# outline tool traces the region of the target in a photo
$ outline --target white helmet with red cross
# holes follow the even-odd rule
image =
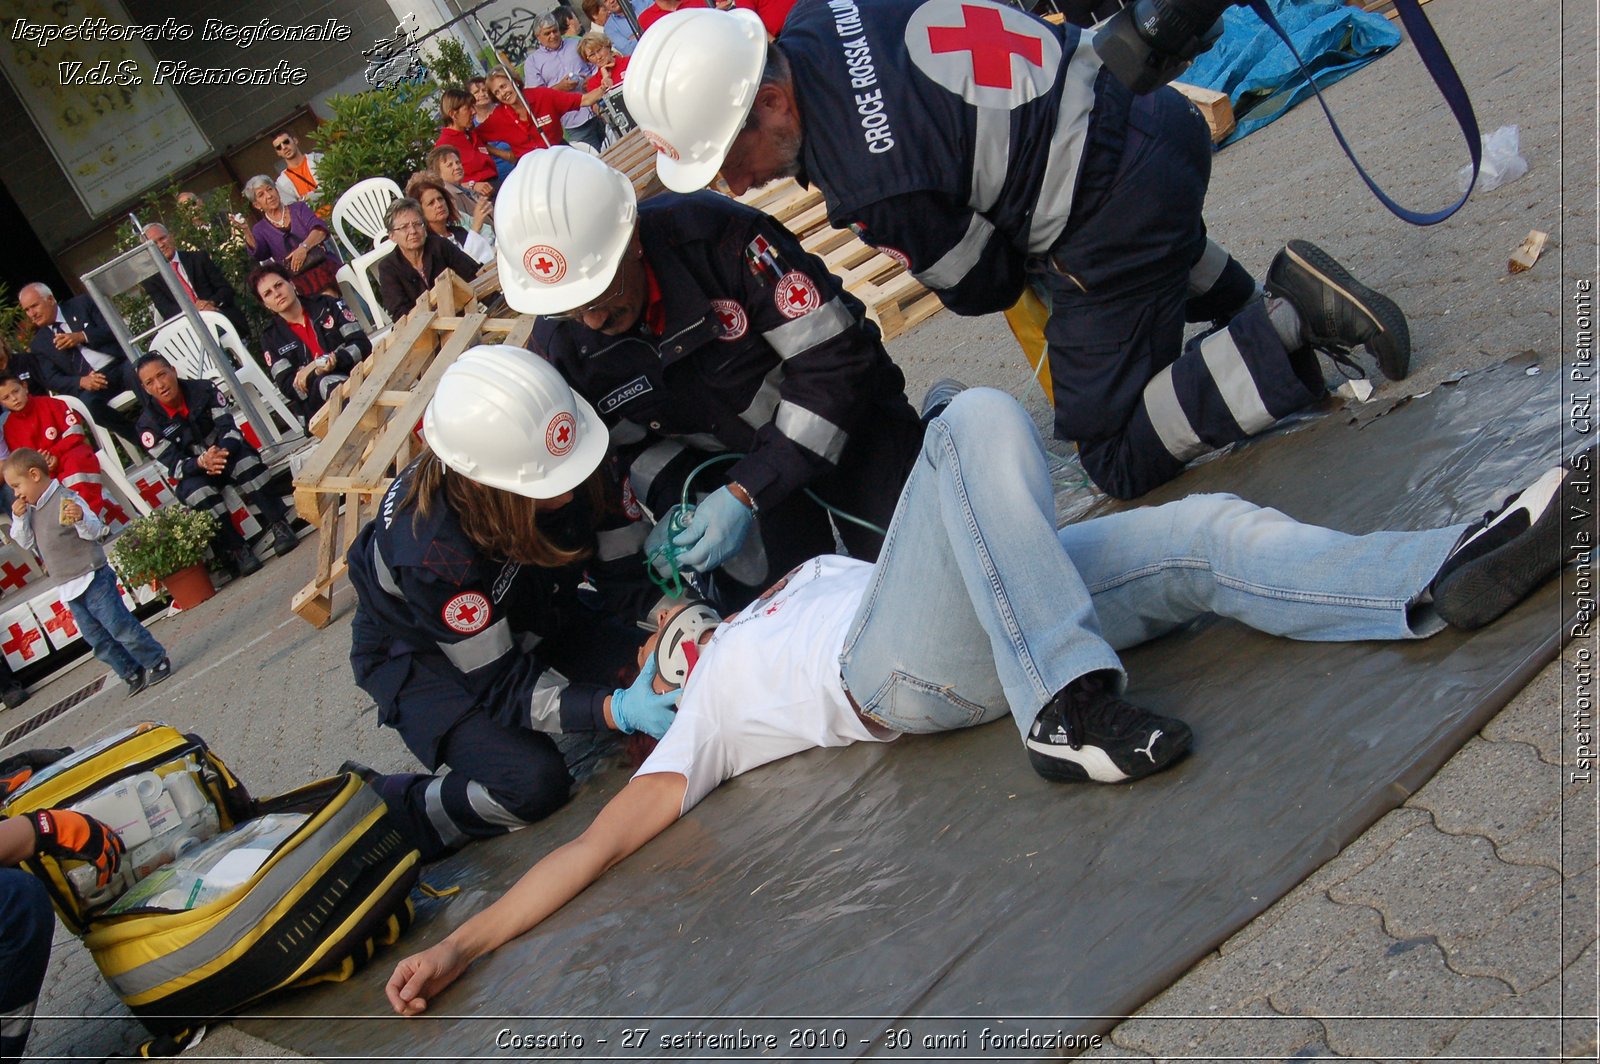
[[[754,12],[742,8],[726,11],[698,7],[680,9],[661,18],[642,35],[630,60],[623,91],[628,113],[657,150],[657,171],[664,185],[675,191],[691,193],[713,182],[753,105],[766,59],[768,40],[762,21]]]
[[[494,227],[499,281],[508,304],[520,313],[555,314],[579,308],[604,293],[611,284],[633,234],[637,212],[635,191],[628,177],[593,155],[564,145],[527,153],[506,179],[495,200]]]
[[[476,482],[534,499],[550,499],[564,494],[582,483],[598,467],[607,450],[608,430],[589,403],[573,392],[557,369],[535,353],[510,345],[483,345],[466,350],[443,374],[423,416],[423,434],[430,448],[450,469]]]

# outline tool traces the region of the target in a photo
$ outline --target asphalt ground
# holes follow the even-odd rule
[[[1431,780],[1334,859],[1107,1036],[1095,1055],[1156,1059],[1596,1059],[1596,787],[1586,776],[1573,713],[1593,697],[1593,634],[1574,641]],[[1546,372],[1580,371],[1585,287],[1596,282],[1596,14],[1593,4],[1434,2],[1426,8],[1470,89],[1483,131],[1518,124],[1528,174],[1472,201],[1446,224],[1418,230],[1389,216],[1354,175],[1313,102],[1217,155],[1207,210],[1209,231],[1259,277],[1285,239],[1310,238],[1403,305],[1416,348],[1409,380],[1378,383],[1377,399],[1421,393],[1456,375],[1529,353]],[[161,621],[154,630],[171,651],[177,672],[166,685],[131,700],[114,688],[90,698],[27,736],[25,745],[80,744],[105,730],[154,717],[206,735],[259,793],[272,793],[329,773],[348,756],[387,770],[414,764],[396,736],[377,727],[373,705],[352,683],[347,662],[351,593],[341,587],[332,626],[316,631],[287,611],[290,597],[312,574],[309,545],[190,612]],[[1381,184],[1406,205],[1432,209],[1452,201],[1465,150],[1445,107],[1407,44],[1326,92],[1350,140]],[[74,940],[59,932],[29,1051],[37,1059],[95,1059],[132,1048],[143,1036]],[[963,319],[943,313],[890,345],[915,399],[934,378],[950,375],[1017,393],[1043,423],[1047,408],[1001,318]],[[264,1060],[292,1055],[224,1024],[186,1057]],[[23,708],[0,712],[1,733],[89,683],[104,670],[92,661],[56,679]],[[1531,229],[1547,231],[1551,242],[1532,271],[1509,275],[1505,262]]]

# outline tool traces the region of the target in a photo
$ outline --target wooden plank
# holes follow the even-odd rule
[[[1177,90],[1193,103],[1205,119],[1210,129],[1213,142],[1219,142],[1233,132],[1236,124],[1231,102],[1227,94],[1179,82],[1172,82],[1171,87]]]
[[[1508,272],[1519,273],[1530,269],[1540,256],[1548,240],[1548,235],[1545,231],[1532,230],[1508,260]]]

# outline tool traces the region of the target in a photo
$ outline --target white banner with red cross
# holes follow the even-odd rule
[[[51,648],[41,625],[30,606],[25,601],[0,615],[0,649],[12,671],[18,671],[41,660],[50,653]]]
[[[152,508],[158,508],[164,505],[174,504],[179,501],[172,483],[161,472],[158,466],[152,460],[130,470],[127,475],[129,481]]]
[[[46,578],[43,568],[31,551],[26,550],[7,538],[0,545],[0,595],[10,595],[31,583],[36,583]]]
[[[28,603],[40,625],[51,648],[55,650],[61,650],[83,639],[75,618],[66,604],[61,600],[58,590],[52,589],[33,598]]]

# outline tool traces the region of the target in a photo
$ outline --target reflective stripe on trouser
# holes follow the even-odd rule
[[[281,499],[268,489],[270,475],[258,452],[251,448],[244,448],[220,477],[203,474],[183,478],[176,489],[179,498],[194,509],[208,509],[221,520],[220,541],[231,548],[243,545],[243,540],[236,530],[221,490],[223,486],[231,484],[246,503],[257,511],[264,527],[286,519],[287,512]]]
[[[544,818],[567,801],[573,781],[552,736],[498,724],[482,712],[473,712],[459,722],[440,744],[441,768],[436,775],[388,776],[377,787],[399,819],[408,840],[418,847],[425,861],[440,859],[474,839],[495,836]]]

